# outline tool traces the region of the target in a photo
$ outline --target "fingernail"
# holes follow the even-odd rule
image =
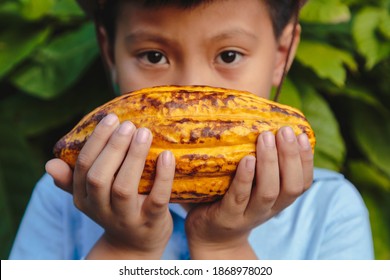
[[[108,115],[104,117],[103,122],[105,125],[110,126],[111,126],[115,124],[118,118],[115,114],[108,114]]]
[[[145,128],[140,128],[137,133],[136,140],[139,144],[143,144],[146,143],[149,138],[149,130]]]
[[[293,142],[295,138],[296,137],[294,132],[291,127],[283,127],[282,130],[282,134],[285,141],[289,142]]]
[[[133,129],[133,125],[129,122],[127,121],[123,123],[122,123],[119,128],[118,131],[119,134],[124,135],[130,135]]]
[[[162,162],[163,166],[168,167],[172,165],[172,153],[169,151],[164,151],[162,154]]]
[[[273,133],[268,131],[262,134],[263,141],[266,147],[270,148],[274,148],[275,146],[275,138]]]
[[[255,168],[255,165],[256,159],[252,156],[246,158],[245,166],[248,171],[253,172]]]
[[[298,135],[298,141],[299,145],[303,148],[301,149],[307,150],[311,149],[311,147],[308,137],[305,133]]]

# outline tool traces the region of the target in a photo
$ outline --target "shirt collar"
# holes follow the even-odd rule
[[[186,218],[188,212],[179,204],[177,203],[171,203],[169,206],[170,210],[174,213],[178,215],[180,217],[184,219]]]

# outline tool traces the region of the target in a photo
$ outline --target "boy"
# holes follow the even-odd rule
[[[115,115],[108,115],[99,124],[82,150],[74,171],[59,159],[50,160],[46,166],[47,173],[37,186],[19,231],[11,258],[43,258],[66,259],[77,258],[104,259],[158,259],[162,258],[191,259],[369,259],[373,257],[371,235],[367,212],[358,193],[341,175],[323,170],[313,170],[313,157],[305,133],[296,137],[288,126],[283,128],[274,136],[271,132],[262,133],[258,138],[256,158],[249,156],[242,159],[229,190],[220,202],[198,205],[169,205],[169,196],[175,168],[174,156],[167,150],[159,156],[156,177],[152,191],[148,196],[138,195],[137,187],[152,137],[147,128],[136,128],[128,121],[121,123]],[[290,65],[299,40],[300,27],[293,21],[303,1],[248,0],[180,1],[99,1],[94,10],[90,8],[94,1],[80,1],[90,14],[94,12],[102,55],[115,83],[122,93],[157,85],[206,85],[244,90],[268,98],[272,86],[280,83],[286,70]],[[54,183],[59,187],[72,195],[55,188]]]

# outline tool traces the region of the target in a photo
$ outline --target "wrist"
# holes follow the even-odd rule
[[[130,247],[111,240],[105,233],[97,242],[91,250],[85,259],[95,260],[99,259],[123,260],[153,260],[160,259],[164,250],[141,250],[137,248]]]
[[[189,242],[189,248],[191,259],[196,259],[200,260],[202,259],[207,260],[211,259],[218,260],[224,260],[247,259],[258,259],[252,247],[247,239],[234,242],[209,243],[193,242]]]

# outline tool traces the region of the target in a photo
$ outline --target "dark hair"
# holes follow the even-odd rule
[[[300,1],[296,0],[260,0],[264,1],[269,10],[273,26],[275,38],[278,38],[285,27],[288,23],[298,12],[300,4]],[[115,37],[116,22],[115,20],[119,11],[120,1],[133,1],[131,0],[110,0],[105,4],[104,9],[100,10],[97,15],[97,21],[105,27],[110,41],[113,42]],[[141,0],[136,2],[146,7],[156,8],[168,5],[173,5],[185,9],[191,8],[211,1],[213,0]]]

